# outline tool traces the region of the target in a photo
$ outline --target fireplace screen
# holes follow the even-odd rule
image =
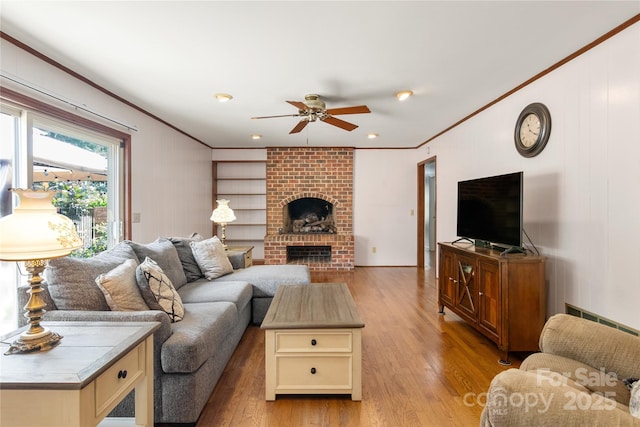
[[[324,200],[316,198],[301,198],[295,200],[284,206],[283,217],[284,221],[283,226],[283,233],[294,233],[298,234],[303,233],[336,233],[336,229],[334,221],[333,204]]]

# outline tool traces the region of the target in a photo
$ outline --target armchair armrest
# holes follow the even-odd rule
[[[528,426],[547,426],[551,425],[582,426],[611,425],[640,427],[640,419],[634,418],[627,407],[607,397],[597,394],[592,394],[584,388],[569,382],[565,384],[540,376],[534,371],[525,371],[517,369],[509,369],[500,373],[492,380],[486,399],[486,404],[481,417],[481,427],[511,426],[517,425]]]
[[[615,372],[620,379],[640,376],[640,366],[638,362],[640,358],[640,338],[604,325],[566,314],[556,314],[547,321],[541,333],[539,342],[540,348],[544,353],[553,354],[582,362],[597,369],[603,368],[608,372]]]

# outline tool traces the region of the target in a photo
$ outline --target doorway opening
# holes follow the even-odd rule
[[[418,164],[417,172],[418,190],[418,228],[418,257],[417,264],[418,268],[435,267],[436,257],[436,170],[436,157],[434,156]]]

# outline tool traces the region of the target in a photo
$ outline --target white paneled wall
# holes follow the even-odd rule
[[[113,118],[137,127],[139,131],[131,131],[132,171],[131,181],[132,199],[132,212],[140,214],[140,222],[132,225],[133,239],[140,242],[149,242],[160,236],[184,236],[196,231],[204,236],[211,236],[212,226],[210,219],[212,206],[211,187],[211,149],[134,109],[125,105],[18,48],[4,40],[0,40],[2,55],[2,70],[49,91]],[[64,109],[71,109],[66,104],[58,103],[19,86],[3,81],[6,86]],[[71,111],[95,121],[101,121],[97,117],[77,111]],[[127,130],[105,121],[101,122],[122,131]]]
[[[640,261],[640,112],[640,23],[624,31],[417,150],[416,161],[437,155],[437,233],[439,241],[455,239],[456,185],[458,180],[524,170],[524,227],[538,248],[548,257],[547,272],[549,313],[564,312],[564,303],[570,303],[640,330],[640,276],[635,271]],[[514,148],[512,135],[515,121],[522,108],[532,102],[544,102],[552,113],[552,132],[548,146],[539,156],[528,159],[520,157]]]

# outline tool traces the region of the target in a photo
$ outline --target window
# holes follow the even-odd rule
[[[58,111],[49,107],[44,109],[39,101],[34,101],[33,108],[17,107],[3,102],[0,117],[0,133],[2,144],[0,150],[0,217],[10,214],[17,199],[7,190],[12,187],[23,188],[51,188],[59,191],[53,202],[61,213],[71,218],[84,242],[84,248],[73,252],[72,256],[91,256],[113,246],[124,238],[129,238],[127,199],[125,179],[128,175],[126,170],[129,136],[64,112],[52,115],[44,115],[41,111]],[[17,326],[16,283],[25,282],[26,278],[21,277],[15,263],[0,262],[0,293],[4,296],[0,301],[0,333],[8,332]]]

